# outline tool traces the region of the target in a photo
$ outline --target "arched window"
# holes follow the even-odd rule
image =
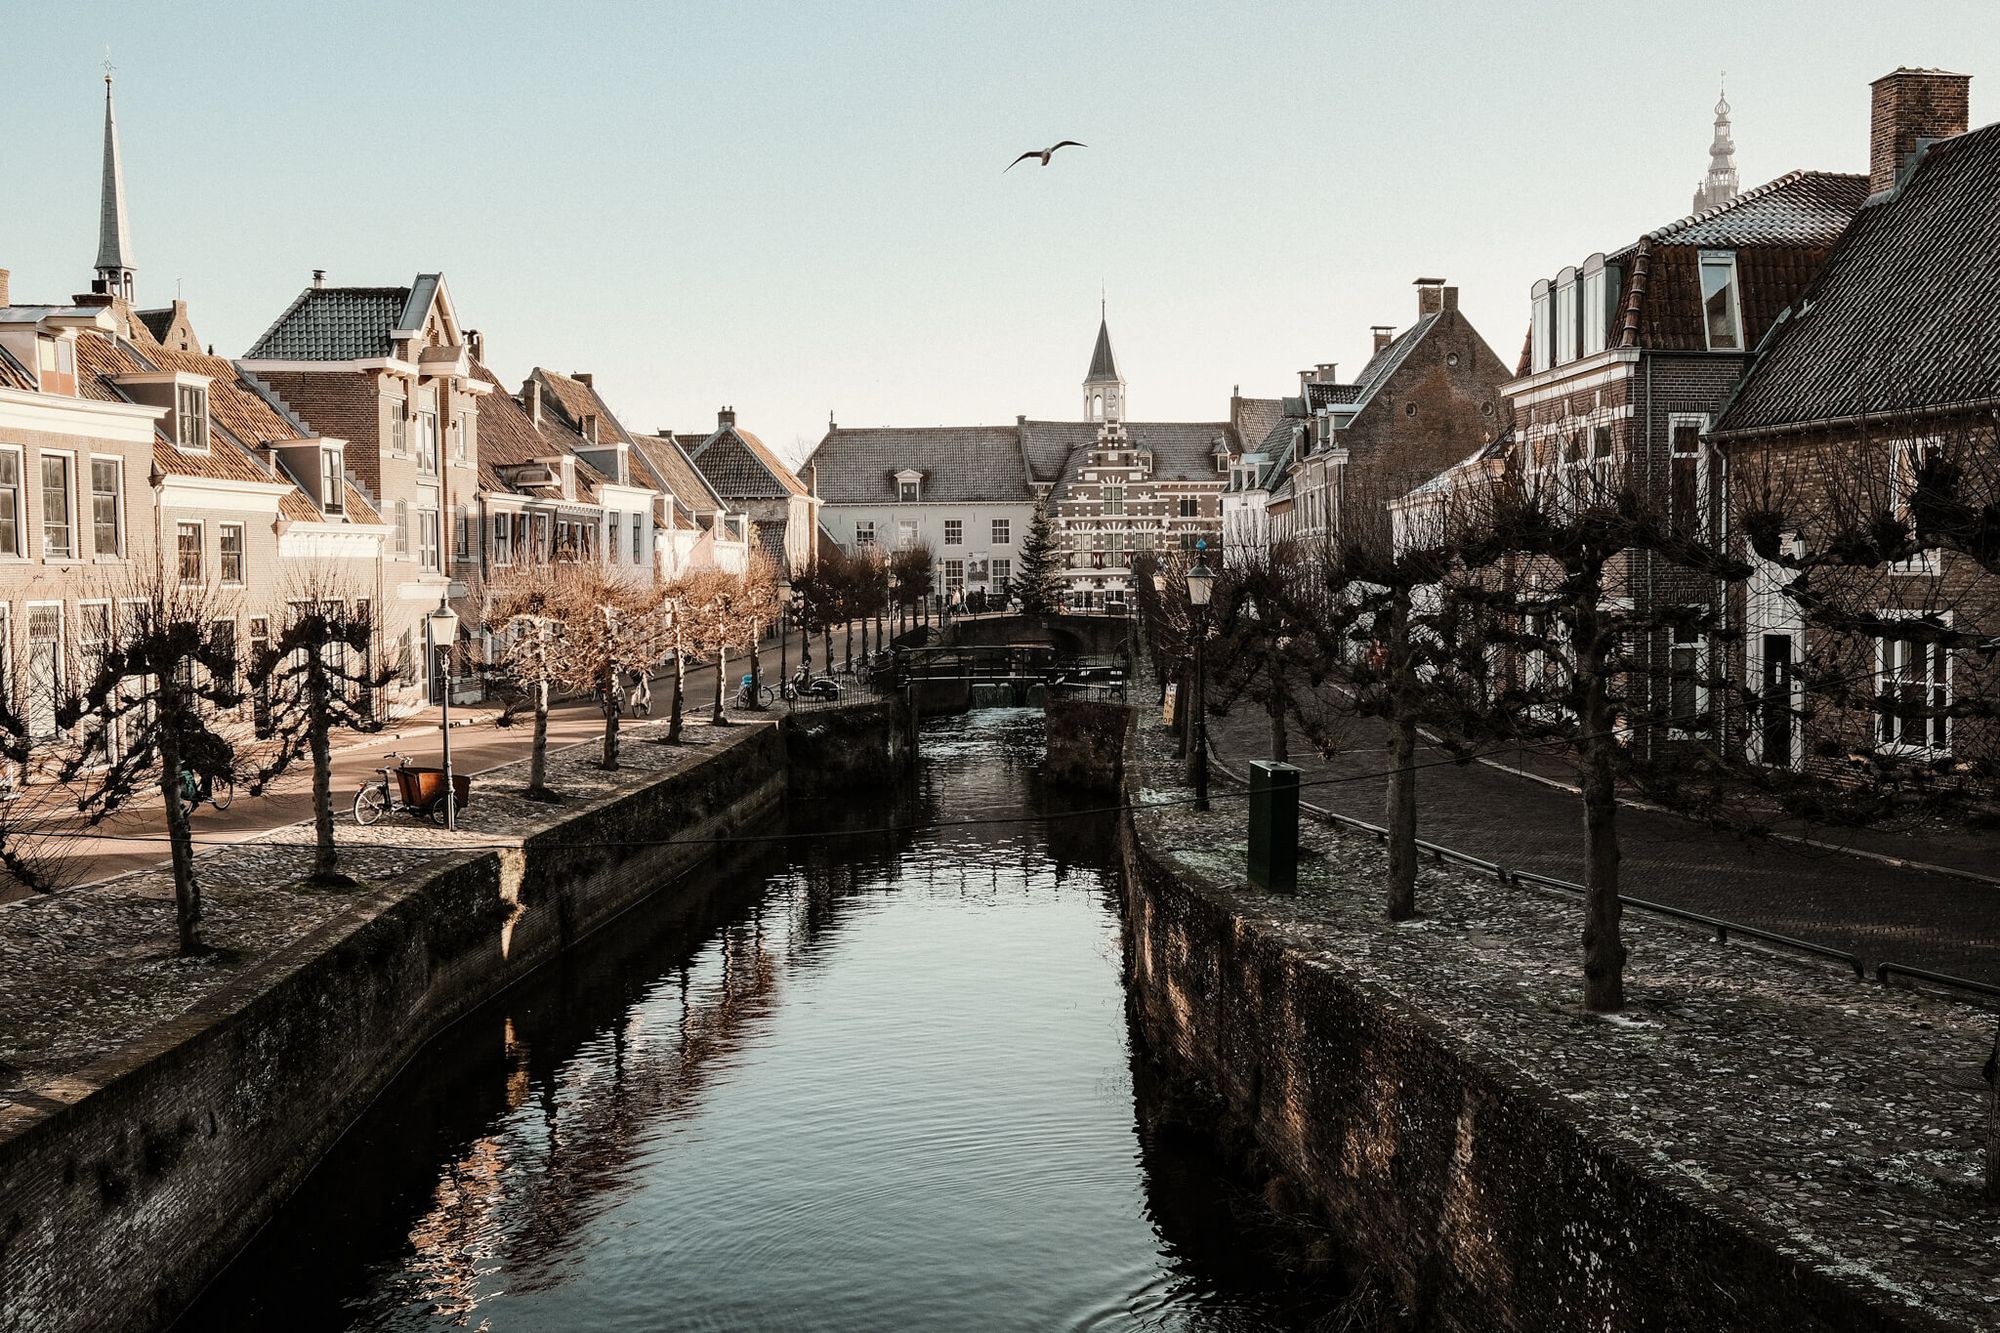
[[[1092,397],[1092,420],[1103,421],[1103,396],[1099,394]]]

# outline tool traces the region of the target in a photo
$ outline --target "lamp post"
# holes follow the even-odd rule
[[[450,651],[455,642],[459,618],[450,608],[446,596],[441,593],[439,606],[426,617],[426,627],[430,638],[431,662],[438,663],[437,653],[441,648],[446,655],[438,667],[440,675],[442,764],[444,773],[446,829],[456,831],[456,799],[451,758],[451,741],[449,729],[450,679]]]
[[[1208,811],[1208,760],[1206,742],[1205,699],[1205,642],[1208,611],[1216,575],[1205,563],[1206,540],[1198,541],[1196,562],[1186,575],[1191,609],[1197,613],[1195,628],[1195,749],[1193,771],[1195,790],[1194,808],[1198,811]]]
[[[779,606],[777,632],[780,650],[779,695],[782,699],[788,687],[787,661],[790,606],[782,601]]]
[[[1148,644],[1159,680],[1161,692],[1159,702],[1164,707],[1169,686],[1166,669],[1158,641],[1160,630],[1159,619],[1167,584],[1167,575],[1157,565],[1151,577],[1152,586],[1155,594],[1154,609],[1154,623],[1148,627]]]

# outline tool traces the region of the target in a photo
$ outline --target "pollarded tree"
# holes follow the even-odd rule
[[[369,660],[373,627],[367,614],[354,612],[333,578],[313,575],[295,589],[277,633],[249,665],[248,684],[257,694],[271,743],[260,755],[250,794],[259,795],[298,760],[306,757],[311,765],[315,836],[312,882],[327,885],[354,883],[337,871],[330,764],[331,734],[338,729],[372,733],[381,726],[372,709],[363,706],[366,694],[385,687],[394,676],[393,667],[371,667]]]
[[[918,604],[930,591],[934,574],[934,559],[932,550],[927,543],[919,542],[896,550],[890,557],[890,576],[896,601],[901,613]]]
[[[567,639],[570,625],[568,573],[574,566],[523,562],[504,570],[489,586],[488,624],[496,628],[501,659],[531,696],[533,717],[528,784],[523,794],[538,801],[555,799],[545,780],[549,707],[572,648]]]
[[[1053,609],[1058,599],[1060,552],[1048,511],[1048,499],[1044,497],[1038,502],[1021,546],[1011,589],[1019,599],[1024,614],[1041,615]]]
[[[736,577],[729,608],[734,623],[735,643],[745,649],[749,662],[749,697],[752,707],[761,708],[761,670],[758,642],[764,627],[777,618],[779,604],[779,585],[776,566],[770,558],[760,553],[753,556],[744,571]]]
[[[156,789],[163,799],[170,848],[180,952],[202,953],[202,895],[196,867],[187,796],[212,790],[215,781],[233,781],[235,754],[218,712],[235,708],[243,699],[233,637],[218,635],[213,626],[230,611],[206,585],[181,583],[177,573],[158,565],[138,576],[118,605],[118,623],[107,628],[103,649],[84,673],[84,688],[56,705],[56,724],[76,731],[81,744],[61,764],[61,780],[76,785],[78,808],[94,826],[142,794]]]
[[[1246,555],[1224,568],[1216,580],[1208,613],[1206,706],[1211,714],[1223,715],[1240,700],[1252,701],[1265,715],[1270,731],[1270,758],[1282,763],[1289,760],[1290,723],[1295,723],[1315,745],[1326,750],[1332,739],[1332,716],[1319,694],[1332,660],[1315,632],[1315,594],[1300,547],[1282,542],[1269,552]]]

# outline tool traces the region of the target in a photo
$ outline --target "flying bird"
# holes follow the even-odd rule
[[[1030,159],[1039,159],[1040,165],[1046,167],[1056,151],[1065,146],[1083,147],[1088,145],[1075,141],[1064,140],[1044,150],[1031,150],[1022,154],[1002,172],[1010,171],[1013,166]]]

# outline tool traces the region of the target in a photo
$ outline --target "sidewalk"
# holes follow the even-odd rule
[[[1853,843],[1864,854],[1783,840],[1753,840],[1654,809],[1629,805],[1620,810],[1621,884],[1624,893],[1855,953],[1870,966],[1887,961],[2000,985],[2000,885],[1874,858],[1882,855],[1995,874],[1990,853],[1981,855],[1971,834],[1920,841],[1877,833]],[[1420,838],[1517,869],[1577,882],[1583,878],[1581,811],[1576,796],[1539,779],[1562,773],[1532,756],[1498,756],[1509,764],[1524,758],[1533,778],[1477,762],[1459,766],[1439,747],[1419,742],[1418,796]],[[1384,819],[1386,730],[1377,719],[1351,719],[1346,749],[1325,761],[1295,741],[1292,762],[1303,770],[1303,800],[1378,825]],[[1210,718],[1209,732],[1214,753],[1234,766],[1268,755],[1268,723],[1261,713],[1240,709],[1227,718]]]

